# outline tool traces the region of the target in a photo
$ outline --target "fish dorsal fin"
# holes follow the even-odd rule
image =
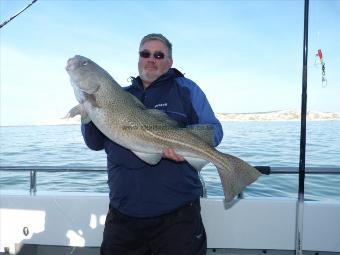
[[[214,147],[214,129],[212,125],[210,124],[198,124],[196,125],[192,125],[187,127],[188,131],[197,136],[203,140],[210,145]]]
[[[201,171],[202,168],[209,163],[209,162],[200,158],[189,157],[185,157],[185,160],[191,165],[198,171]]]
[[[153,153],[155,154],[140,152],[132,151],[136,156],[145,162],[151,165],[155,165],[156,164],[161,160],[162,156],[162,154]]]
[[[170,118],[169,118],[167,114],[160,110],[156,109],[147,109],[139,99],[133,95],[129,93],[127,93],[131,98],[137,107],[138,107],[145,110],[146,112],[156,118],[160,121],[163,122],[164,125],[169,125],[172,127],[178,127],[178,123]]]
[[[160,110],[156,109],[147,109],[146,112],[156,118],[160,121],[165,125],[169,125],[171,127],[178,127],[178,123],[174,120],[169,117],[168,116],[167,114]]]
[[[137,107],[144,109],[146,109],[142,102],[136,97],[133,95],[129,93],[126,93],[126,95],[128,95],[132,100]]]

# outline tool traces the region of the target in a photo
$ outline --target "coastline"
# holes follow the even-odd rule
[[[221,121],[301,121],[301,115],[299,111],[293,110],[282,110],[280,111],[261,112],[249,113],[216,113],[216,117]],[[328,112],[308,111],[307,116],[307,121],[335,121],[340,120],[340,113],[336,112]]]
[[[222,122],[235,121],[239,122],[240,121],[297,121],[301,121],[300,112],[296,110],[281,110],[279,111],[258,112],[242,113],[215,113],[218,120]],[[0,125],[1,127],[20,126],[48,126],[71,125],[80,125],[81,120],[79,114],[73,118],[66,119],[66,118],[55,119],[45,120],[30,124],[12,125]],[[307,116],[307,121],[340,121],[340,112],[328,112],[312,111],[308,111]]]

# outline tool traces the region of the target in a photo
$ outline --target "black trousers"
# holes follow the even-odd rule
[[[123,215],[114,209],[110,208],[106,220],[103,236],[103,240],[100,251],[101,255],[206,255],[207,242],[205,230],[202,221],[200,211],[200,205],[199,200],[188,204],[171,213],[157,217],[151,218],[134,218]]]

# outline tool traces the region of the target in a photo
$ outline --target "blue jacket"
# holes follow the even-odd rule
[[[168,213],[175,210],[185,204],[199,198],[202,194],[202,186],[197,171],[185,161],[180,163],[166,159],[162,159],[159,164],[152,166],[145,163],[128,150],[110,140],[98,130],[92,122],[81,127],[85,142],[90,149],[97,150],[105,149],[107,156],[108,182],[110,193],[110,205],[122,213],[134,217],[153,217]],[[204,93],[194,82],[186,78],[177,70],[173,68],[152,83],[148,88],[144,89],[140,77],[133,78],[132,85],[124,88],[130,93],[137,97],[147,108],[155,108],[163,111],[171,118],[175,120],[182,126],[197,124],[213,124],[215,145],[219,144],[223,135],[221,124],[215,116]]]

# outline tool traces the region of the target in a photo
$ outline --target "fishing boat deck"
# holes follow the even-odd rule
[[[30,245],[24,245],[16,255],[28,255],[26,254],[35,255],[58,255],[62,254],[67,255],[89,255],[100,254],[99,247],[91,247],[93,248],[85,247],[58,247],[52,246]],[[281,250],[256,250],[234,249],[225,249],[207,249],[207,255],[296,255],[295,251]],[[339,252],[305,251],[302,253],[305,255],[339,255]],[[0,255],[5,255],[5,253],[0,252]]]

